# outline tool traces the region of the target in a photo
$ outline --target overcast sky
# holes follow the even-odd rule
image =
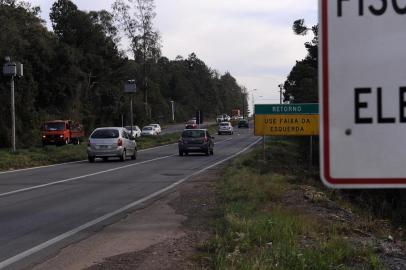
[[[178,54],[186,58],[192,51],[210,67],[217,70],[221,73],[228,71],[236,78],[239,84],[246,87],[250,93],[250,106],[254,95],[255,103],[279,103],[279,97],[278,84],[283,83],[296,61],[305,58],[306,53],[303,43],[312,39],[312,34],[304,37],[294,35],[292,31],[292,24],[294,20],[304,18],[309,26],[317,24],[317,0],[155,0],[157,16],[155,20],[155,25],[162,37],[162,54],[170,59],[174,59]],[[73,0],[79,9],[88,11],[104,9],[111,10],[111,6],[114,0]],[[42,12],[42,17],[49,22],[49,11],[54,0],[29,0],[34,5],[40,5]]]

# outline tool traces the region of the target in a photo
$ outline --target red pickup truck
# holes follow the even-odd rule
[[[43,146],[51,144],[58,145],[64,145],[72,143],[73,144],[80,144],[80,140],[84,137],[84,131],[82,126],[76,122],[71,120],[55,120],[53,121],[49,121],[45,122],[42,126],[42,133],[41,131],[42,139],[42,144]]]

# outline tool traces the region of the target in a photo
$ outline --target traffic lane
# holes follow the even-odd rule
[[[0,197],[9,195],[9,193],[24,191],[26,189],[35,188],[40,185],[47,185],[59,181],[74,181],[78,178],[89,175],[102,173],[106,171],[119,169],[124,166],[129,166],[150,161],[152,162],[157,159],[168,157],[174,153],[174,147],[177,147],[176,144],[172,144],[139,151],[136,161],[127,160],[126,162],[120,162],[118,159],[114,159],[104,162],[100,159],[96,159],[96,163],[89,163],[86,161],[74,163],[62,164],[62,165],[7,172],[0,173]]]
[[[0,222],[1,234],[0,241],[2,245],[0,255],[1,260],[6,259],[33,246],[40,244],[47,240],[104,214],[115,210],[128,203],[141,198],[171,184],[184,177],[192,174],[198,170],[216,162],[240,149],[239,143],[228,141],[218,147],[216,156],[197,156],[183,157],[173,156],[172,158],[147,164],[136,169],[132,167],[122,171],[118,174],[114,172],[104,174],[97,177],[90,177],[86,180],[53,186],[48,188],[0,199],[1,208],[0,215]]]
[[[62,211],[58,210],[52,210],[51,213],[42,213],[39,217],[40,220],[44,220],[51,224],[42,224],[38,228],[49,228],[49,225],[56,226],[60,226],[60,228],[64,228],[68,223],[67,221],[71,221],[78,217],[82,216],[82,213],[77,213],[77,209],[82,209],[82,207],[70,206],[68,210],[66,208]],[[139,190],[144,190],[148,192],[153,192],[155,189],[149,190],[152,186],[151,185],[151,181],[163,186],[167,186],[172,181],[169,179],[163,179],[155,174],[154,176],[148,175],[149,181],[143,181],[140,177],[141,181],[137,181],[138,183],[133,192],[131,197],[132,199],[134,194]],[[35,230],[35,226],[30,225],[30,231],[26,232],[22,232],[22,235],[28,236],[28,239],[21,238],[13,242],[20,243],[24,243],[28,244],[31,243],[35,243],[36,240],[32,238],[33,232],[31,231]],[[124,194],[131,190],[127,185],[124,190],[121,190],[125,193],[123,194],[111,189],[111,185],[108,192],[106,187],[106,189],[102,189],[105,193],[107,190],[107,194],[102,197],[104,203],[102,207],[109,203],[103,199],[109,198],[112,190],[114,194],[118,194],[120,198],[125,198]],[[85,198],[89,195],[86,194],[94,194],[92,193],[101,194],[92,188],[91,193],[85,191],[84,196],[80,196],[79,199],[73,197],[68,204],[63,200],[64,205],[77,202],[81,198]],[[64,213],[63,215],[64,217],[62,222],[58,222],[58,220],[51,220],[42,217],[58,217],[61,215],[56,215],[53,213]],[[94,209],[99,209],[101,205],[97,204],[95,206],[91,206],[87,211],[86,209],[84,215],[89,217],[92,210],[94,214]],[[186,172],[195,171],[198,167],[191,169],[189,165],[182,163],[187,167],[179,170],[185,170]],[[69,209],[75,209],[73,213],[73,218],[66,217]],[[174,177],[172,169],[167,173],[160,174],[166,178],[170,175]],[[44,231],[40,232],[40,235],[49,235],[49,230],[47,229]],[[34,217],[29,220],[30,224],[39,219]],[[152,168],[152,171],[163,167],[159,164],[156,168]],[[6,250],[15,250],[13,247],[7,246]],[[108,179],[99,179],[108,184]],[[66,189],[62,191],[64,195],[65,194],[69,193]],[[122,176],[128,179],[134,175],[131,173],[128,177]],[[140,187],[139,183],[144,184],[145,189]],[[28,203],[25,208],[30,207],[33,203]],[[114,180],[113,181],[114,186],[116,186],[118,181]],[[8,242],[6,239],[2,239],[2,243]],[[47,194],[40,194],[39,197],[43,197]],[[202,157],[207,160],[212,157]],[[71,186],[80,186],[82,185],[75,184]],[[92,205],[87,203],[83,204],[78,205]],[[139,172],[139,176],[141,177],[143,173]],[[38,208],[43,210],[43,205]],[[188,159],[189,163],[194,159]],[[110,203],[109,205],[116,207],[115,205]],[[79,192],[75,190],[74,193],[78,194]],[[55,201],[52,197],[50,202]],[[50,204],[45,203],[45,207]],[[7,231],[6,235],[11,235]],[[57,194],[57,192],[52,192],[53,194]],[[14,227],[12,223],[12,225],[7,227]],[[97,211],[96,216],[100,213]],[[127,179],[124,183],[128,183]],[[116,188],[120,188],[119,184]],[[150,172],[151,168],[147,171]],[[122,180],[120,184],[123,184]],[[158,188],[161,186],[155,186]],[[25,216],[28,216],[26,212]],[[5,214],[0,214],[3,216]]]
[[[58,181],[80,177],[85,175],[94,174],[108,170],[112,170],[132,164],[145,162],[173,154],[173,147],[176,145],[167,145],[159,148],[146,150],[138,153],[137,159],[133,161],[128,159],[124,162],[120,162],[119,159],[114,159],[104,162],[100,159],[97,159],[95,163],[90,163],[86,161],[80,162],[40,168],[10,172],[0,174],[0,196],[4,193],[40,185],[47,184]]]
[[[186,121],[184,124],[180,124],[170,125],[162,129],[162,133],[160,134],[167,134],[171,133],[180,132],[184,130],[186,125]],[[204,123],[199,126],[199,128],[208,128],[210,124],[211,125],[216,123],[217,122],[209,121],[211,122]]]

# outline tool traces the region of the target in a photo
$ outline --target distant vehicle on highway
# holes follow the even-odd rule
[[[223,115],[219,115],[216,120],[217,120],[217,123],[225,122],[229,122],[231,119],[231,117],[226,114],[221,114]]]
[[[220,124],[219,122],[218,129],[218,135],[225,134],[223,133],[232,135],[233,133],[233,127],[230,122],[221,122]]]
[[[152,126],[144,126],[141,132],[141,136],[154,136],[158,135],[156,129]]]
[[[70,120],[56,120],[52,121],[48,121],[43,124],[41,130],[42,146],[54,144],[55,145],[66,145],[71,143],[76,144],[80,144],[80,140],[84,137],[84,131],[82,126],[78,123],[74,121]]]
[[[183,154],[187,155],[192,152],[202,152],[208,155],[214,155],[214,137],[211,136],[207,129],[185,129],[182,133],[178,143],[179,156],[183,156]]]
[[[238,109],[233,109],[232,112],[232,119],[237,120],[239,119],[240,115],[240,110]]]
[[[249,128],[249,125],[248,120],[244,119],[240,119],[238,123],[238,128]]]
[[[198,126],[196,122],[198,122],[194,119],[193,119],[191,120],[190,120],[186,123],[185,128],[186,129],[194,129],[198,128]]]
[[[106,160],[110,157],[118,157],[121,161],[125,161],[129,155],[135,161],[137,154],[137,145],[135,141],[134,137],[129,134],[126,128],[118,127],[102,127],[94,130],[90,136],[87,149],[88,158],[89,162],[93,163],[96,158],[100,157]]]
[[[149,124],[149,126],[151,126],[155,128],[157,135],[158,135],[162,132],[161,127],[159,124]]]
[[[131,126],[125,126],[125,127],[132,136],[136,138],[141,136],[141,130],[137,125],[133,125],[135,126],[132,126],[132,135],[131,132]]]

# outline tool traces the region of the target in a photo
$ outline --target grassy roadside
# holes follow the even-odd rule
[[[26,168],[31,167],[41,166],[87,159],[86,147],[87,148],[86,142],[79,145],[69,145],[57,147],[52,145],[44,147],[34,147],[27,149],[22,149],[14,153],[7,149],[0,150],[0,171]],[[178,132],[176,133],[166,134],[154,137],[141,138],[137,139],[137,144],[139,150],[158,146],[177,142],[181,133]]]
[[[319,177],[300,165],[298,153],[298,145],[293,141],[282,141],[273,142],[270,148],[270,160],[266,163],[260,162],[261,152],[255,151],[233,162],[225,171],[222,180],[217,184],[219,214],[215,222],[214,236],[200,248],[203,253],[199,258],[212,269],[279,269],[283,270],[304,269],[385,269],[380,260],[380,256],[372,237],[357,238],[357,233],[370,234],[371,217],[362,215],[355,218],[347,205],[347,210],[341,208],[340,203],[331,200],[331,191],[327,191],[314,180]]]

